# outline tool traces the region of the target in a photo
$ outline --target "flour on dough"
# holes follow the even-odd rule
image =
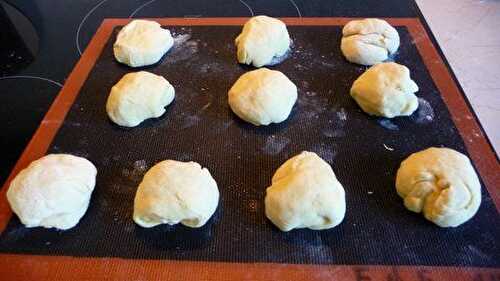
[[[283,56],[290,47],[290,38],[285,24],[278,19],[266,16],[255,16],[248,20],[245,24],[241,33],[235,40],[235,43],[237,47],[237,58],[239,63],[246,64],[252,64],[256,67],[260,67],[268,65],[272,62],[273,58]]]
[[[133,20],[121,29],[113,46],[114,55],[117,61],[128,65],[132,67],[137,67],[150,65],[158,62],[161,58],[173,45],[174,41],[169,30],[161,28],[161,25],[157,22],[145,20]]]
[[[7,199],[13,211],[26,227],[34,227],[55,228],[65,230],[74,227],[85,213],[88,207],[92,192],[95,185],[97,170],[91,162],[84,158],[66,154],[49,154],[33,162],[19,173],[12,181],[7,192]]]

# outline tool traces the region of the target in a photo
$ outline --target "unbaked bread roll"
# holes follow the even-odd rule
[[[244,73],[237,81],[228,92],[228,102],[233,112],[242,119],[257,126],[262,125],[268,125],[271,123],[280,123],[287,119],[297,99],[297,87],[281,72],[264,68]]]
[[[175,96],[175,91],[173,87],[164,77],[144,71],[129,73],[123,76],[118,83],[113,86],[106,105],[106,110],[109,117],[113,122],[121,126],[129,127],[133,127],[138,125],[146,119],[159,117],[165,113],[165,107],[171,103]]]
[[[364,65],[373,65],[387,60],[389,56],[395,53],[399,47],[400,41],[399,35],[396,29],[395,29],[384,20],[372,18],[360,20],[354,20],[345,25],[343,29],[343,36],[341,42],[341,50],[348,61]]]
[[[265,200],[265,212],[267,217],[282,231],[289,231],[296,228],[306,228],[317,230],[332,228],[341,223],[344,218],[346,210],[345,192],[342,186],[336,177],[330,165],[314,153],[305,151],[300,154],[291,158],[278,168],[272,179],[272,185],[267,188]]]
[[[274,58],[284,56],[290,47],[290,38],[285,24],[280,20],[266,16],[256,16],[249,19],[245,24],[241,33],[235,40],[235,43],[237,47],[237,58],[239,63],[246,64],[252,64],[256,67],[260,67],[265,65],[269,65]]]
[[[84,158],[66,154],[49,154],[33,162],[19,173],[12,181],[7,192],[7,199],[13,211],[26,227],[34,227],[55,228],[65,230],[74,227],[85,213],[88,207],[92,192],[95,185],[97,170],[91,162]]]
[[[173,45],[174,41],[169,30],[161,28],[161,25],[157,22],[145,20],[133,20],[121,29],[113,46],[114,55],[117,61],[128,65],[132,67],[137,67],[150,65],[158,62],[161,58]]]
[[[414,93],[418,91],[418,86],[410,77],[410,73],[408,68],[402,65],[390,62],[392,63],[381,63],[371,67],[362,74],[353,84],[350,91],[351,95],[365,112],[371,115],[380,116],[390,118],[411,115],[418,107],[418,100]]]
[[[147,228],[162,224],[167,224],[172,225],[180,223],[186,226],[195,228],[203,226],[210,218],[217,208],[219,197],[219,191],[216,183],[207,169],[201,167],[197,162],[182,162],[171,160],[165,160],[152,167],[145,175],[139,186],[135,197],[133,219],[139,225]]]
[[[448,148],[437,148],[433,147],[413,154],[402,162],[396,176],[396,188],[398,193],[404,200],[404,204],[408,210],[419,213],[423,211],[424,217],[441,227],[455,227],[464,223],[473,217],[478,210],[481,202],[481,188],[479,180],[467,156]]]

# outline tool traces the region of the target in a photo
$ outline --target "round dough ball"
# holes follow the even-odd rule
[[[424,217],[441,227],[456,227],[471,219],[477,212],[481,202],[481,187],[477,176],[467,156],[448,148],[437,148],[433,147],[413,154],[403,161],[397,172],[396,183],[397,192],[404,200],[404,204],[408,210],[419,213],[423,211]]]
[[[133,20],[121,29],[113,46],[114,55],[117,61],[128,65],[132,67],[136,67],[145,66],[157,63],[161,58],[173,45],[174,41],[169,30],[161,28],[161,25],[157,22],[145,20]]]
[[[332,228],[341,223],[344,218],[346,210],[345,192],[342,186],[336,177],[330,165],[314,153],[305,151],[300,154],[288,160],[281,166],[277,170],[272,179],[272,185],[267,188],[265,200],[265,211],[266,215],[277,227],[283,231],[287,231],[297,228],[306,228],[317,230]]]
[[[129,73],[123,76],[118,83],[113,86],[106,105],[106,110],[110,119],[115,123],[122,126],[131,127],[137,126],[146,119],[159,117],[165,113],[165,107],[171,103],[175,96],[175,91],[173,87],[164,77],[144,71]]]
[[[182,162],[171,160],[165,160],[152,167],[145,175],[139,186],[135,197],[133,219],[138,225],[148,228],[161,224],[167,224],[172,225],[180,223],[186,226],[195,228],[203,226],[210,218],[217,208],[219,197],[219,191],[216,183],[207,169],[194,162]]]
[[[353,84],[350,91],[351,96],[355,99],[359,106],[368,114],[390,118],[398,116],[409,116],[418,108],[418,100],[414,93],[418,91],[418,86],[410,77],[409,68],[392,62],[390,63],[381,63],[371,67],[360,76]]]
[[[240,77],[228,92],[228,102],[233,112],[242,119],[257,126],[262,125],[268,125],[271,123],[279,123],[287,119],[297,99],[297,87],[281,72],[264,68],[244,73],[241,77]]]
[[[249,19],[245,24],[241,33],[235,40],[235,43],[237,47],[237,58],[239,63],[251,65],[252,64],[256,67],[260,67],[270,64],[273,58],[283,56],[287,52],[290,47],[290,38],[285,24],[278,19],[266,16],[256,16]]]
[[[396,29],[383,20],[372,18],[360,20],[354,20],[345,25],[343,29],[343,36],[341,42],[341,50],[348,61],[359,64],[366,65],[373,65],[381,62],[387,60],[389,56],[395,53],[399,47],[400,41],[399,35]]]
[[[92,192],[94,188],[97,171],[94,165],[89,161],[83,158],[67,154],[49,154],[33,162],[19,173],[10,184],[7,194],[7,199],[13,211],[26,227],[36,227],[55,228],[65,230],[74,227],[85,213],[88,207]]]

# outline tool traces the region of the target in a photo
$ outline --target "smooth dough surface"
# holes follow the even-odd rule
[[[272,185],[267,188],[265,200],[265,211],[266,215],[277,227],[283,231],[287,231],[297,228],[306,228],[317,230],[332,228],[341,223],[344,218],[346,210],[345,192],[343,187],[337,179],[330,165],[314,153],[305,151],[300,154],[287,160],[283,165],[278,168],[272,179]]]
[[[408,210],[419,213],[423,211],[424,217],[441,227],[455,227],[464,223],[473,217],[478,210],[481,202],[481,188],[480,183],[468,157],[454,150],[447,148],[437,148],[433,147],[413,154],[403,161],[397,173],[396,182],[397,193],[404,199],[404,204]]]
[[[409,69],[405,66],[395,63],[382,63],[372,66],[359,77],[353,84],[350,91],[351,95],[365,112],[371,115],[380,116],[391,118],[399,116],[410,116],[418,107],[418,100],[414,93],[418,91],[418,86],[410,77]]]
[[[400,43],[400,39],[397,30],[390,25],[384,20],[372,18],[360,20],[354,20],[345,25],[343,29],[343,36],[341,40],[341,50],[348,61],[363,65],[373,65],[384,61],[388,59],[388,57],[396,52]]]
[[[49,154],[33,162],[19,173],[10,184],[7,194],[8,201],[13,211],[24,225],[28,227],[34,227],[55,228],[65,230],[74,227],[85,213],[88,207],[92,192],[94,188],[97,171],[94,165],[87,159],[67,154]]]
[[[147,228],[162,224],[167,224],[172,225],[180,223],[186,226],[195,228],[203,226],[210,218],[216,210],[219,199],[219,191],[216,183],[207,169],[194,162],[182,162],[171,160],[165,160],[152,167],[145,175],[139,186],[135,197],[134,206],[133,220],[139,225]]]
[[[261,68],[244,74],[237,80],[228,93],[228,102],[233,112],[242,119],[257,126],[262,125],[268,125],[271,123],[280,123],[287,119],[297,99],[297,87],[281,72],[265,68]]]
[[[173,45],[174,41],[169,30],[161,28],[161,25],[157,22],[145,20],[134,20],[121,29],[113,46],[114,55],[117,61],[128,65],[132,67],[137,67],[150,65],[158,62],[161,58]]]
[[[144,71],[129,73],[123,76],[118,83],[113,86],[106,105],[106,110],[110,119],[115,123],[122,126],[131,127],[137,126],[146,119],[160,117],[165,111],[165,107],[171,103],[175,96],[175,91],[173,87],[164,77]]]
[[[237,47],[237,58],[239,63],[251,65],[252,64],[256,67],[261,67],[265,65],[269,65],[274,57],[279,57],[284,55],[290,47],[290,38],[285,24],[278,19],[266,16],[256,16],[249,19],[245,24],[241,33],[235,40],[235,43]]]

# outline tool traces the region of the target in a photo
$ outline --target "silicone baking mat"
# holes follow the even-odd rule
[[[339,49],[342,25],[347,19],[324,18],[320,19],[286,19],[293,42],[292,51],[284,62],[271,68],[284,72],[299,88],[298,101],[287,121],[265,127],[255,127],[238,119],[227,106],[227,91],[239,76],[252,68],[236,64],[234,41],[245,19],[176,19],[160,20],[174,34],[175,46],[159,63],[142,69],[164,76],[176,88],[176,97],[163,116],[129,129],[114,125],[107,117],[104,106],[111,87],[127,72],[138,71],[115,62],[111,46],[124,20],[107,20],[103,24],[34,138],[19,163],[17,170],[45,153],[69,153],[85,157],[98,167],[97,183],[88,211],[76,227],[68,231],[24,227],[15,216],[3,215],[4,229],[0,236],[0,251],[5,258],[23,261],[45,258],[51,264],[65,263],[65,257],[74,257],[75,262],[124,262],[128,260],[164,264],[164,273],[180,267],[177,262],[199,273],[211,265],[232,270],[246,264],[276,265],[264,271],[270,274],[288,274],[298,267],[316,274],[332,277],[332,268],[344,268],[336,273],[373,276],[378,269],[396,276],[405,269],[418,273],[421,266],[436,267],[443,272],[478,272],[482,274],[497,274],[500,261],[498,213],[495,204],[498,200],[494,184],[498,182],[494,164],[488,168],[493,156],[480,132],[454,82],[436,53],[417,19],[392,19],[401,37],[401,47],[393,60],[410,68],[412,77],[419,86],[419,109],[409,118],[386,119],[370,117],[361,111],[348,93],[352,82],[367,68],[346,62]],[[470,155],[482,175],[483,201],[479,212],[471,221],[457,228],[442,229],[405,209],[394,188],[394,177],[400,162],[410,154],[431,146],[446,146]],[[331,165],[346,191],[347,211],[344,222],[334,229],[323,231],[297,230],[282,234],[265,218],[263,199],[273,173],[284,161],[304,150],[316,152]],[[220,189],[221,201],[213,218],[203,228],[193,229],[182,226],[161,226],[146,230],[134,224],[131,218],[136,187],[149,167],[165,159],[198,162],[210,170]],[[457,99],[463,103],[456,107]]]

